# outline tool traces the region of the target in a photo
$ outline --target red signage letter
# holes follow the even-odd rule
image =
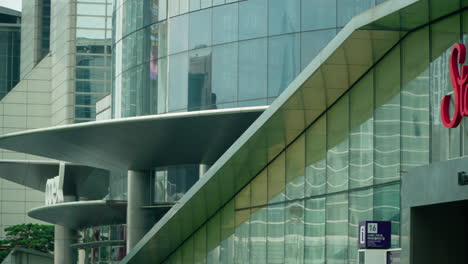
[[[463,44],[455,44],[453,47],[449,62],[449,67],[451,80],[453,89],[454,103],[454,110],[452,120],[450,117],[450,106],[451,96],[449,95],[444,96],[441,103],[441,120],[445,127],[450,128],[457,127],[461,121],[463,116],[468,116],[468,94],[467,90],[468,72],[468,66],[461,66],[461,73],[459,70],[459,65],[465,63],[466,53],[466,46]]]

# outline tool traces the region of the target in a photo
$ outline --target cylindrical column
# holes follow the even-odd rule
[[[150,195],[150,176],[148,172],[140,171],[128,171],[128,194],[127,217],[127,253],[131,250],[148,231],[153,223],[153,219],[151,216],[151,212],[142,208],[142,206],[149,205]]]
[[[211,166],[211,165],[204,164],[200,164],[199,169],[199,178],[202,178],[207,171],[208,171]]]
[[[54,264],[76,264],[76,250],[70,247],[76,240],[76,234],[74,230],[59,225],[55,225],[54,250]]]

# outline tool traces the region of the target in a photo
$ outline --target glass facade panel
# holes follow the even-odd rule
[[[239,4],[239,39],[242,40],[263,37],[267,35],[268,27],[268,23],[267,19],[268,15],[268,0],[250,0],[248,1],[241,1]]]
[[[429,138],[430,134],[429,77],[429,29],[423,29],[412,34],[402,42],[401,71],[402,84],[401,107],[401,167],[403,171],[429,163]]]
[[[305,200],[304,216],[305,214],[304,221],[305,221],[304,228],[304,264],[326,264],[326,258],[325,252],[326,246],[325,247],[326,236],[326,198],[319,198],[315,199]]]
[[[374,96],[373,75],[372,72],[362,79],[354,88],[350,93],[350,124],[351,128],[350,133],[350,159],[349,163],[350,169],[350,188],[369,186],[373,184],[373,131],[374,124],[373,119],[373,106]]]
[[[374,0],[362,0],[358,1],[354,0],[337,0],[337,26],[340,27],[344,27],[349,20],[353,17],[368,9],[372,8],[375,4]]]
[[[335,192],[345,190],[348,188],[348,171],[349,141],[348,137],[349,125],[348,115],[349,101],[348,96],[344,96],[332,109],[330,109],[327,115],[327,192]]]
[[[214,104],[216,104],[218,108],[224,108],[225,105],[232,107],[232,104],[238,100],[237,88],[238,88],[238,43],[232,43],[213,47],[213,56],[212,79],[212,93],[214,96]]]
[[[212,72],[212,56],[210,47],[204,49],[200,49],[189,52],[188,94],[187,103],[187,108],[191,111],[196,110],[209,109],[216,105],[216,94],[212,93],[212,84],[211,80]],[[174,98],[182,96],[182,95],[174,92]],[[171,85],[171,89],[176,88]],[[168,107],[171,107],[171,103]],[[173,108],[171,109],[179,109],[177,108]]]
[[[347,263],[348,235],[348,198],[347,194],[340,194],[336,195],[331,195],[327,197],[326,202],[326,257],[327,263]]]
[[[267,263],[267,214],[268,212],[266,208],[255,208],[251,210],[250,225],[250,263],[254,263],[265,264]]]
[[[337,23],[336,19],[337,13],[336,5],[337,5],[336,1],[324,0],[302,0],[301,13],[301,30],[304,31],[320,29],[331,28],[335,28]]]
[[[300,34],[290,34],[285,36],[272,37],[269,39],[268,54],[268,97],[278,97],[281,93],[291,82],[298,74],[300,70]]]
[[[197,12],[190,13],[189,42],[189,49],[203,48],[211,45],[212,37],[212,9],[208,9]],[[179,31],[177,34],[181,34]]]
[[[268,202],[270,203],[281,202],[285,200],[285,157],[284,153],[276,158],[270,165],[268,168]]]
[[[172,203],[176,202],[196,183],[199,178],[199,170],[200,170],[198,165],[191,165],[187,166],[176,166],[164,168],[157,168],[152,174],[152,180],[153,184],[152,193],[152,200],[153,204],[159,204]]]
[[[300,8],[301,0],[290,0],[286,1],[282,0],[269,0],[268,7],[268,19],[269,17],[268,26],[269,24],[268,31],[270,35],[285,34],[285,33],[298,32],[300,29]]]
[[[309,32],[305,32],[301,33],[301,70],[305,68],[319,53],[336,35],[336,29],[331,29],[327,30],[321,30]]]
[[[207,264],[213,264],[220,263],[220,241],[221,233],[220,235],[221,229],[221,215],[218,213],[208,222],[207,227]]]
[[[267,242],[267,263],[276,264],[280,264],[285,263],[285,204],[277,204],[273,205],[268,205],[268,226],[267,233],[268,231]]]
[[[220,219],[219,255],[222,263],[358,263],[357,255],[358,223],[365,220],[392,221],[392,248],[400,248],[400,193],[401,175],[415,167],[464,155],[462,144],[466,140],[460,133],[464,127],[452,130],[442,126],[439,117],[441,98],[452,90],[448,70],[448,60],[452,45],[461,39],[460,21],[463,26],[468,19],[460,20],[460,15],[452,15],[431,25],[411,32],[396,45],[347,91],[338,101],[331,104],[329,109],[311,123],[264,168],[256,172],[256,176],[219,211],[203,228]],[[239,55],[247,57],[247,51],[254,42],[250,40],[239,43]],[[271,41],[275,37],[268,39],[258,39],[253,41]],[[210,250],[204,250],[204,254],[210,256]],[[262,50],[257,47],[255,57]]]
[[[168,111],[174,111],[182,109],[186,109],[188,106],[188,76],[189,78],[188,69],[189,71],[188,53],[184,52],[176,55],[171,56],[169,62],[169,77],[168,102]]]
[[[257,39],[239,43],[239,92],[238,90],[240,104],[241,106],[256,105],[266,105],[266,100],[262,99],[267,97],[267,39]],[[252,102],[251,101],[257,99],[257,100]]]
[[[373,189],[369,189],[367,190],[351,192],[349,195],[349,233],[348,256],[348,263],[353,263],[360,264],[357,262],[358,258],[357,254],[358,252],[358,229],[360,221],[368,221],[373,219]]]
[[[234,244],[235,234],[234,236],[235,224],[235,203],[232,199],[223,209],[221,213],[221,238],[220,261],[221,263],[232,264],[234,263],[234,258],[235,254],[234,249],[235,249]]]
[[[374,221],[392,221],[392,248],[398,248],[400,244],[400,185],[398,184],[383,187],[375,188],[374,193]]]
[[[213,8],[213,45],[224,43],[236,41],[238,37],[238,32],[239,24],[238,17],[239,19],[238,8],[238,3],[233,3]]]
[[[207,247],[206,226],[203,226],[202,228],[197,231],[194,235],[194,263],[199,264],[205,264],[207,259],[206,258]]]
[[[306,134],[306,168],[305,191],[305,197],[316,195],[320,195],[326,193],[326,156],[327,151],[326,146],[327,142],[326,123],[326,115],[317,121],[315,125],[308,130]]]
[[[446,129],[440,120],[440,104],[443,97],[453,90],[451,83],[448,64],[452,45],[460,41],[461,32],[460,27],[460,16],[456,15],[429,26],[431,38],[430,42],[431,50],[430,77],[431,105],[432,107],[431,113],[432,125],[432,147],[431,154],[432,162],[441,161],[460,156],[460,131],[461,127],[449,129]],[[453,106],[453,100],[451,105]]]
[[[172,54],[188,50],[188,43],[189,39],[188,35],[189,27],[189,15],[182,15],[172,18],[169,22],[169,54]]]
[[[305,160],[305,136],[301,136],[298,140],[294,142],[286,152],[286,199],[291,200],[305,197],[304,196]]]
[[[286,214],[285,237],[285,263],[296,264],[300,264],[304,262],[304,201],[290,203],[286,205]]]
[[[399,179],[400,173],[400,48],[397,47],[375,68],[375,88],[376,108],[374,114],[375,121],[374,134],[374,141],[375,147],[374,151],[375,169],[375,173],[374,177],[375,183],[382,183]]]

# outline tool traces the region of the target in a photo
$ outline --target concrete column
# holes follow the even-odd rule
[[[199,178],[202,178],[207,171],[208,171],[211,166],[211,165],[204,164],[200,164],[199,169]]]
[[[132,249],[149,230],[153,224],[153,218],[151,214],[151,210],[143,209],[142,206],[150,205],[150,191],[151,187],[150,182],[150,176],[148,172],[140,171],[128,171],[128,194],[127,217],[127,253]]]
[[[54,250],[54,264],[76,264],[76,250],[70,247],[75,243],[77,237],[75,231],[71,229],[59,225],[55,225]]]

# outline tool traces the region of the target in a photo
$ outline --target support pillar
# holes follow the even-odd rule
[[[200,164],[199,169],[199,178],[202,178],[206,172],[210,169],[211,165],[204,164]]]
[[[71,229],[64,227],[60,225],[55,225],[54,250],[54,264],[76,264],[76,250],[70,247],[75,243],[77,237],[75,231]]]
[[[127,253],[134,247],[149,230],[154,223],[150,210],[144,209],[142,207],[150,204],[150,176],[148,172],[140,171],[128,171],[128,194],[127,217]]]

